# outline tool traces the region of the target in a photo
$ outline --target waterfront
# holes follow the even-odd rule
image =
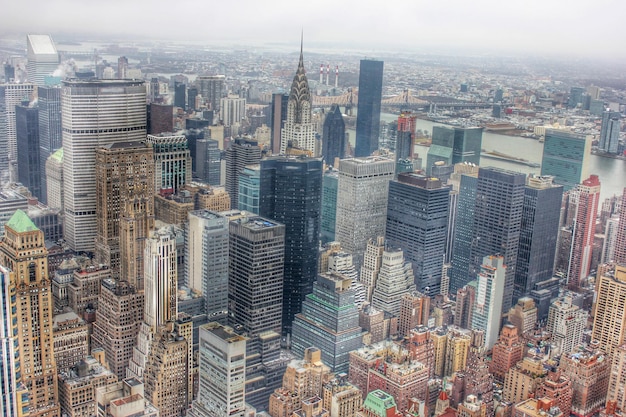
[[[536,139],[504,135],[491,132],[483,132],[482,148],[488,151],[495,151],[525,159],[531,162],[541,163],[543,148],[543,144]],[[621,195],[626,184],[626,161],[594,155],[589,155],[589,174],[594,174],[599,176],[601,183],[601,199],[607,198],[613,195]],[[482,166],[492,166],[528,174],[540,174],[541,167],[532,167],[501,159],[483,158]],[[416,129],[424,131],[431,135],[434,126],[447,126],[443,124],[417,118],[416,123]],[[421,159],[425,161],[428,150],[427,146],[416,145],[415,149]],[[397,119],[398,115],[389,113],[381,113],[381,120],[389,122]],[[354,129],[348,129],[351,146],[354,146],[355,133]]]

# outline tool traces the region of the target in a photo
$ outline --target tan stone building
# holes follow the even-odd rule
[[[68,372],[71,368],[88,355],[89,351],[89,333],[87,323],[73,311],[54,316],[53,321],[54,354],[57,365],[57,369],[59,373]]]
[[[173,328],[173,324],[171,322],[161,328],[159,333],[154,336],[144,374],[145,392],[146,397],[159,411],[159,417],[179,417],[188,406],[190,402],[188,396],[188,344],[184,337],[176,333]]]
[[[150,219],[154,214],[153,198],[154,194],[155,167],[152,147],[147,145],[145,141],[132,141],[115,143],[97,148],[95,168],[96,180],[96,206],[97,228],[95,251],[95,258],[98,263],[108,265],[111,269],[113,277],[117,279],[121,272],[120,243],[120,226],[121,220],[129,211],[129,206],[133,208],[135,212],[140,212]]]
[[[603,352],[598,350],[587,349],[571,353],[567,355],[562,355],[560,362],[560,367],[562,374],[572,382],[573,393],[572,398],[572,413],[580,417],[589,417],[595,414],[605,406],[611,369],[611,364],[610,357]]]
[[[537,322],[537,308],[534,302],[534,300],[528,297],[523,297],[517,300],[517,303],[510,309],[508,319],[518,329],[518,333],[521,335],[531,330],[533,330]]]
[[[96,408],[95,389],[107,385],[117,382],[117,377],[107,369],[100,364],[95,358],[88,356],[79,361],[70,369],[66,372],[62,372],[59,377],[59,399],[62,412],[69,417],[91,417],[97,414]]]
[[[57,368],[54,353],[52,324],[53,302],[47,264],[47,252],[44,240],[44,235],[34,224],[22,210],[17,210],[4,226],[5,230],[4,238],[0,243],[0,264],[13,271],[11,284],[16,287],[17,309],[17,326],[20,354],[21,376],[20,380],[29,391],[29,399],[30,417],[51,417],[59,415]]]
[[[70,308],[78,315],[82,317],[88,308],[97,309],[98,305],[98,300],[100,293],[101,282],[105,279],[111,278],[111,270],[105,265],[99,266],[90,266],[74,271],[72,284],[67,288]]]
[[[97,417],[160,417],[159,412],[144,396],[144,384],[140,381],[134,378],[128,378],[121,381],[109,384],[95,389],[96,405]]]
[[[504,400],[512,403],[517,403],[528,399],[531,394],[534,394],[539,385],[542,383],[546,375],[542,361],[536,358],[526,357],[507,372],[504,380],[503,397]]]
[[[594,319],[592,331],[592,340],[598,342],[601,347],[607,354],[611,354],[616,348],[626,342],[626,266],[622,265],[617,265],[612,269],[607,269],[605,273],[598,275],[596,282],[596,301],[594,305],[593,313]]]

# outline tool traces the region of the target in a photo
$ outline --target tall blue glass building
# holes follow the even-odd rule
[[[477,127],[467,128],[434,126],[432,134],[432,144],[428,151],[426,173],[430,173],[435,162],[442,161],[447,165],[453,165],[463,162],[468,162],[476,165],[480,165],[480,159],[482,143],[483,128]]]
[[[272,219],[285,225],[285,253],[282,319],[283,333],[290,333],[294,315],[299,313],[305,296],[311,292],[317,273],[317,256],[320,232],[322,180],[322,162],[320,158],[298,157],[272,157],[261,161],[259,211],[261,216]]]
[[[337,170],[328,170],[323,174],[322,196],[321,219],[321,239],[323,244],[330,242],[335,240],[335,232],[337,203],[338,181],[339,176]]]
[[[456,220],[454,224],[453,248],[451,264],[449,294],[456,294],[457,290],[462,287],[475,278],[470,276],[469,265],[473,235],[473,224],[475,203],[476,201],[477,177],[470,175],[462,175],[461,178],[457,202],[456,216]]]
[[[356,134],[355,157],[365,157],[369,156],[378,149],[378,144],[380,129],[380,113],[382,94],[382,87],[384,62],[373,60],[360,60],[360,67],[358,97],[358,108],[356,127]]]

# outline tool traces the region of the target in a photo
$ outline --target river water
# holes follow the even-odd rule
[[[504,135],[491,132],[483,132],[482,148],[488,151],[497,151],[533,162],[541,163],[544,144],[535,139]],[[622,160],[602,157],[594,155],[589,155],[589,173],[597,175],[601,182],[601,200],[614,195],[621,195],[626,184],[626,161]],[[481,161],[481,166],[492,166],[528,174],[540,174],[540,168],[535,168],[511,162],[483,157]],[[416,119],[416,129],[432,133],[433,126],[447,126],[443,124],[421,119]],[[415,149],[424,163],[429,147],[417,145]],[[381,120],[389,122],[397,119],[397,115],[386,113],[381,113]],[[354,129],[348,129],[350,143],[354,148],[355,133]]]

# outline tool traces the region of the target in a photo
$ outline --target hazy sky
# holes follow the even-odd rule
[[[466,48],[476,51],[535,51],[544,54],[567,54],[626,57],[624,22],[626,18],[626,2],[622,0],[394,0],[379,1],[321,0],[303,2],[296,0],[175,0],[31,0],[25,3],[15,1],[5,2],[0,17],[0,35],[11,33],[53,33],[99,34],[119,38],[131,35],[143,38],[227,42],[299,42],[300,29],[304,29],[305,43],[332,45],[378,51],[403,47],[416,52],[440,47],[445,50]]]

